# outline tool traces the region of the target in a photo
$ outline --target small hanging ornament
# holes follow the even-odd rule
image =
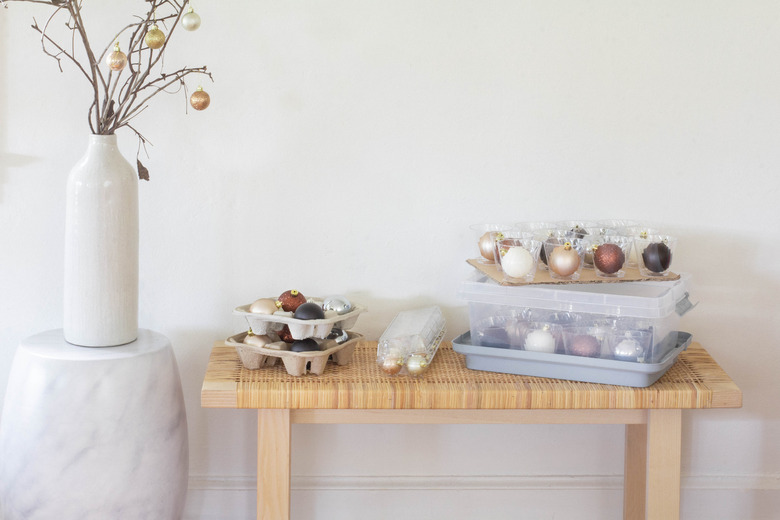
[[[127,58],[126,54],[121,51],[119,45],[118,40],[115,44],[114,51],[107,56],[106,61],[107,66],[113,71],[120,71],[126,66],[127,62]]]
[[[182,25],[186,31],[195,31],[200,27],[201,23],[201,19],[199,15],[195,11],[191,6],[188,12],[182,16]]]
[[[208,93],[203,90],[202,86],[199,86],[197,90],[191,95],[190,100],[191,106],[195,109],[200,111],[205,109],[209,106],[210,102],[210,97]]]
[[[158,49],[164,46],[165,40],[165,35],[162,30],[160,30],[156,24],[153,24],[147,32],[145,36],[145,42],[149,48],[154,49]]]

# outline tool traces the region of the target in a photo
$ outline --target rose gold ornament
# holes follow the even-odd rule
[[[395,375],[399,373],[403,365],[403,360],[400,358],[391,357],[387,357],[383,359],[381,365],[381,369],[389,375]]]
[[[252,303],[249,308],[249,311],[253,313],[264,314],[268,315],[273,314],[278,310],[275,300],[270,298],[261,298]]]
[[[495,232],[489,231],[481,236],[478,243],[480,252],[484,259],[491,263],[495,261],[494,255],[495,239],[490,235]]]
[[[552,271],[560,276],[566,277],[576,273],[580,266],[580,257],[577,251],[571,247],[571,243],[567,242],[565,244],[554,248],[550,255],[548,262],[548,266]]]
[[[160,49],[165,43],[165,34],[160,30],[156,24],[153,24],[146,34],[144,40],[148,47],[152,49]]]
[[[210,95],[206,92],[199,86],[197,90],[191,95],[190,100],[191,106],[195,109],[201,111],[206,109],[210,104]]]
[[[265,335],[255,335],[250,327],[248,332],[243,341],[243,343],[260,347],[264,347],[273,341],[269,336]]]
[[[126,66],[127,62],[127,58],[126,54],[121,51],[117,41],[114,48],[114,51],[107,56],[106,61],[107,66],[113,71],[120,71]]]

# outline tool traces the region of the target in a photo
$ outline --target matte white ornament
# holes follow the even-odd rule
[[[64,338],[70,343],[81,346],[99,347],[120,345],[134,341],[138,333],[138,182],[135,170],[121,154],[118,148],[116,135],[92,135],[85,155],[71,171],[67,182],[66,197],[64,297]]]
[[[526,351],[532,351],[550,353],[554,353],[556,348],[555,339],[549,331],[540,329],[531,332],[527,335],[524,347]]]

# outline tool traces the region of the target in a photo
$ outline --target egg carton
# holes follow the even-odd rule
[[[332,310],[324,311],[325,315],[324,319],[305,320],[294,318],[294,313],[280,310],[272,314],[262,314],[249,312],[250,304],[243,305],[236,308],[233,314],[244,315],[254,334],[265,335],[271,332],[277,332],[287,325],[293,338],[297,340],[312,338],[322,339],[326,338],[334,327],[344,330],[353,328],[360,313],[367,309],[353,303],[352,309],[346,313],[340,314]],[[307,301],[321,304],[322,300],[311,298]]]
[[[322,346],[327,346],[325,350],[302,352],[294,352],[287,350],[280,350],[273,348],[285,345],[283,341],[272,342],[263,347],[242,343],[248,333],[241,333],[230,337],[226,340],[226,344],[234,346],[244,367],[250,370],[254,370],[275,365],[281,360],[288,374],[292,376],[300,376],[308,372],[315,375],[322,375],[328,360],[331,356],[336,364],[342,366],[351,362],[357,342],[365,336],[347,330],[348,340],[343,343],[339,344],[332,340],[317,341]],[[333,346],[328,346],[331,342]]]

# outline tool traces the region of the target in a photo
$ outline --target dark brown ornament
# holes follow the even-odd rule
[[[296,290],[288,290],[280,295],[277,300],[277,306],[283,310],[289,312],[294,312],[301,305],[307,301],[303,294]]]
[[[299,352],[318,351],[319,349],[318,343],[312,338],[305,338],[307,339],[298,340],[294,341],[290,347],[290,351],[295,352]]]
[[[312,302],[308,302],[302,304],[298,306],[294,313],[294,318],[305,320],[324,319],[325,317],[324,311],[322,309],[318,304]]]
[[[623,266],[625,262],[625,255],[621,247],[615,244],[610,243],[606,243],[598,246],[593,255],[594,266],[600,271],[607,274],[613,274],[618,272]]]
[[[282,329],[276,333],[280,339],[286,343],[291,343],[295,341],[288,326],[289,325],[284,325]]]
[[[648,245],[642,253],[642,256],[645,267],[650,271],[656,273],[661,273],[665,271],[670,267],[672,255],[670,248],[664,242],[656,242]]]

